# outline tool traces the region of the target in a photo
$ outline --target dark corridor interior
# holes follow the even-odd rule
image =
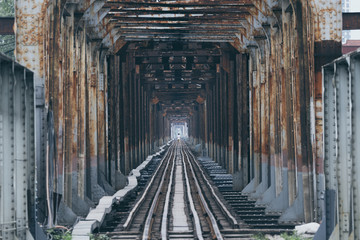
[[[228,43],[198,42],[176,40],[172,41],[133,41],[125,45],[117,55],[109,57],[109,78],[108,82],[109,116],[111,120],[109,128],[110,141],[109,150],[109,159],[123,159],[115,166],[125,173],[140,164],[139,159],[143,159],[155,147],[159,146],[171,139],[171,126],[175,123],[188,125],[189,139],[194,145],[199,144],[203,154],[216,157],[220,160],[221,164],[231,172],[238,171],[242,166],[250,163],[237,162],[235,153],[239,153],[239,144],[232,144],[242,139],[241,152],[244,156],[249,154],[249,133],[249,113],[248,58],[246,54],[242,54],[237,51]],[[116,139],[128,139],[128,143],[120,141]],[[247,172],[245,179],[249,177]]]

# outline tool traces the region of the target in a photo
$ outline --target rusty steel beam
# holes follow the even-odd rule
[[[195,15],[218,14],[225,14],[229,16],[233,14],[244,13],[248,13],[249,7],[239,7],[203,7],[189,8],[185,7],[173,8],[166,7],[162,8],[163,7],[155,8],[142,8],[144,7],[136,8],[111,8],[110,13],[114,14],[131,15],[140,15],[145,14],[143,15],[154,14],[164,15],[175,14],[179,14],[183,15],[184,14],[189,15],[191,18],[193,13]]]
[[[142,78],[146,84],[153,84],[162,83],[175,84],[179,83],[180,84],[187,83],[191,84],[192,83],[205,83],[214,79],[214,76],[209,76],[189,77],[167,77],[162,76],[158,77],[142,77]],[[178,80],[178,78],[181,78],[185,80]],[[200,80],[203,79],[205,80]]]
[[[139,34],[133,33],[135,34],[124,34],[127,36],[124,36],[125,40],[130,41],[153,40],[172,41],[187,40],[191,40],[196,41],[194,40],[203,41],[210,41],[215,42],[213,41],[222,42],[227,42],[234,41],[235,36],[223,35],[198,35],[194,33],[195,34]]]
[[[214,78],[214,74],[205,74],[189,76],[178,75],[180,76],[174,75],[166,75],[160,74],[162,75],[158,75],[154,74],[156,75],[146,76],[142,76],[142,79],[150,80],[153,79],[162,79],[167,80],[168,78],[170,82],[172,79],[176,81],[176,79],[192,79],[196,80],[197,79],[201,79]]]
[[[194,79],[209,78],[213,78],[215,74],[211,74],[212,73],[208,74],[196,74],[188,76],[182,75],[178,74],[180,75],[175,74],[175,75],[156,74],[146,75],[141,75],[142,79],[178,79],[182,78],[187,79]]]
[[[170,21],[161,19],[157,19],[153,20],[145,18],[140,17],[134,18],[121,18],[121,16],[114,16],[116,17],[110,19],[110,22],[115,22],[117,27],[118,26],[138,25],[140,24],[143,26],[185,26],[200,26],[214,25],[219,27],[222,26],[236,26],[238,27],[241,23],[242,20],[245,20],[245,17],[246,13],[242,18],[232,19],[210,19],[206,18],[200,19],[194,19],[174,20]],[[125,21],[117,21],[119,20],[127,20]]]
[[[149,36],[166,34],[169,35],[190,35],[192,34],[197,36],[202,35],[206,36],[208,35],[212,36],[212,35],[233,36],[235,37],[235,32],[236,34],[239,30],[235,29],[229,30],[222,30],[216,29],[212,30],[206,29],[191,29],[193,30],[185,29],[140,29],[142,28],[137,29],[131,28],[133,29],[127,28],[129,29],[123,29],[118,32],[122,35],[120,36],[135,35],[149,35]],[[262,35],[258,35],[262,37],[264,36]]]
[[[169,69],[166,71],[173,70],[181,70],[186,73],[190,73],[195,70],[210,70],[215,69],[215,64],[217,63],[213,60],[209,58],[209,63],[206,63],[205,60],[200,62],[192,63],[173,63],[173,62],[168,64],[158,63],[139,63],[140,67],[147,70],[146,72],[149,73],[156,73],[157,70],[164,70]],[[188,65],[192,67],[192,69],[188,69]]]
[[[236,21],[244,19],[250,13],[244,12],[243,13],[239,13],[231,14],[232,15],[228,16],[225,14],[216,14],[201,16],[188,16],[184,14],[177,14],[181,16],[169,16],[158,14],[149,14],[145,16],[143,15],[131,15],[115,14],[109,13],[107,16],[117,21],[129,21],[133,20],[142,21],[167,21],[171,22],[176,21],[206,21],[204,22],[211,21],[219,21],[219,19],[223,19],[229,21]]]
[[[195,94],[197,98],[197,96],[202,93],[202,89],[198,88],[188,89],[177,89],[173,88],[175,89],[169,89],[163,90],[165,89],[161,89],[158,91],[156,91],[156,95],[157,97],[162,96],[181,95],[192,94]],[[188,99],[186,97],[182,99]]]
[[[147,1],[138,1],[136,2],[129,0],[122,1],[124,0],[120,1],[107,1],[106,5],[112,5],[133,6],[131,7],[138,6],[144,6],[167,7],[172,6],[170,7],[194,6],[192,7],[201,6],[253,6],[253,2],[251,0],[233,1],[203,1],[205,0],[195,2],[187,1],[163,1],[159,2]]]
[[[134,38],[136,37],[128,37],[124,38],[124,40],[129,42],[132,41],[147,41],[152,40],[155,42],[166,42],[164,41],[171,42],[185,41],[200,42],[208,43],[215,42],[222,42],[226,43],[233,42],[237,39],[231,38],[202,38],[204,39],[198,38],[191,38],[187,37],[181,38],[166,38],[156,37],[152,38],[142,37]]]
[[[160,92],[155,95],[159,98],[160,101],[170,100],[172,101],[177,100],[181,100],[185,98],[190,99],[197,99],[199,92],[177,92],[175,95],[174,92]]]
[[[164,85],[168,85],[170,84],[174,86],[177,85],[183,85],[183,86],[185,90],[186,89],[193,89],[188,87],[190,86],[185,87],[184,85],[199,84],[211,83],[214,82],[214,78],[208,78],[210,79],[202,80],[182,80],[181,82],[177,82],[173,80],[171,81],[169,81],[161,79],[161,81],[157,80],[152,81],[148,79],[146,80],[142,80],[142,84],[149,85],[155,85],[159,86]],[[180,88],[174,88],[178,90]]]
[[[165,26],[152,26],[154,25],[148,26],[139,25],[127,26],[122,26],[117,25],[121,32],[142,32],[142,31],[155,33],[158,32],[180,32],[178,33],[187,32],[210,32],[208,33],[217,32],[225,32],[236,33],[240,31],[240,29],[244,29],[244,27],[240,26],[234,26],[230,27],[222,26],[211,25],[203,26],[191,26],[186,24],[186,25],[179,26],[181,25]]]
[[[166,113],[167,111],[167,114],[177,115],[180,114],[187,113],[193,110],[192,109],[190,106],[175,107],[175,108],[171,106],[164,106],[163,108]]]
[[[141,28],[150,28],[148,29],[164,28],[185,29],[183,28],[190,29],[225,29],[223,30],[230,29],[239,29],[244,28],[239,21],[221,21],[203,22],[198,20],[196,21],[170,21],[172,22],[164,21],[144,21],[131,20],[124,22],[117,22],[114,27],[118,27],[121,29],[132,28],[141,26]]]
[[[344,13],[343,11],[342,15],[343,23],[343,30],[355,30],[360,29],[360,12],[348,12]]]
[[[214,75],[216,73],[215,70],[205,69],[181,69],[183,68],[175,69],[171,69],[167,70],[162,69],[158,70],[148,70],[144,69],[140,75],[142,76],[146,76],[148,74],[154,74],[162,76],[178,76],[176,75],[183,76],[202,75],[206,76],[210,74],[210,76]],[[172,65],[174,64],[170,64],[168,65]],[[184,65],[186,64],[181,64]]]
[[[161,54],[161,57],[185,57],[192,56],[196,57],[209,56],[209,57],[216,56],[221,56],[221,52],[217,49],[201,50],[202,49],[198,50],[189,49],[189,50],[180,51],[162,50],[147,50],[139,51],[135,53],[135,57],[155,57],[154,59],[158,60],[158,58]]]
[[[0,35],[14,35],[14,17],[0,17]]]

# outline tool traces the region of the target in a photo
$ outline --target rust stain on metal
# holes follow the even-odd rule
[[[277,197],[284,190],[287,204],[302,202],[304,216],[294,216],[300,221],[308,221],[313,215],[314,206],[310,202],[320,198],[315,194],[318,184],[311,179],[315,164],[317,174],[323,174],[321,137],[322,133],[321,65],[341,55],[340,9],[338,0],[331,0],[320,6],[322,1],[291,1],[281,6],[271,1],[168,1],[162,2],[140,1],[107,1],[104,6],[97,7],[98,1],[88,0],[70,7],[72,3],[48,1],[41,8],[41,14],[31,13],[22,8],[17,8],[17,56],[19,61],[45,79],[46,101],[50,110],[54,112],[54,129],[56,137],[56,163],[59,167],[54,177],[57,192],[64,193],[67,202],[71,201],[73,186],[77,186],[78,195],[84,200],[86,195],[96,198],[86,187],[97,183],[98,169],[109,179],[113,178],[108,160],[116,165],[116,170],[126,174],[141,161],[145,151],[144,138],[152,150],[169,137],[169,126],[172,119],[185,122],[189,125],[191,138],[202,146],[208,146],[207,153],[231,172],[241,171],[243,188],[251,181],[255,183],[250,193],[260,192],[258,186],[275,184]],[[351,28],[358,27],[344,16],[344,27]],[[78,173],[79,183],[73,183],[70,174],[73,170]],[[115,59],[116,66],[109,66],[105,55]],[[275,183],[269,177],[262,174],[275,174]],[[271,173],[271,166],[276,166],[275,173]],[[68,174],[62,185],[63,173]],[[89,22],[84,21],[83,13],[87,16]],[[298,192],[301,183],[303,194]],[[113,136],[107,131],[115,131]],[[112,139],[108,145],[109,134]],[[108,184],[115,184],[113,179]]]

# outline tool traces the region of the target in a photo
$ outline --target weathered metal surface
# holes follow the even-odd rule
[[[360,13],[346,12],[348,13],[342,13],[342,21],[343,21],[342,25],[342,29],[345,30],[356,30],[360,29]]]
[[[357,239],[360,237],[359,200],[360,202],[358,186],[359,182],[358,176],[359,168],[358,160],[359,156],[358,150],[359,132],[359,101],[357,91],[359,87],[359,52],[354,52],[339,59],[323,67],[324,99],[324,158],[326,186],[326,192],[335,192],[335,214],[330,214],[334,206],[326,205],[326,227],[327,237],[331,237],[335,239]]]
[[[35,71],[36,80],[45,87],[45,105],[54,116],[55,143],[56,149],[54,157],[48,160],[49,169],[47,197],[50,210],[48,225],[55,221],[57,209],[50,196],[62,196],[62,203],[81,215],[88,210],[87,198],[95,202],[102,196],[124,186],[126,181],[123,176],[143,161],[145,156],[169,139],[171,122],[180,122],[188,126],[190,140],[204,148],[204,152],[238,177],[237,190],[243,190],[266,206],[268,211],[282,211],[282,222],[321,220],[323,181],[322,132],[321,65],[339,56],[341,40],[341,12],[339,0],[323,1],[275,1],[271,0],[213,1],[117,1],[89,1],[31,2],[30,8],[25,1],[17,3],[17,44],[16,53],[18,61]]]
[[[0,17],[0,35],[13,35],[14,33],[14,23],[15,19],[12,17]]]
[[[35,122],[34,115],[34,77],[32,72],[20,65],[0,54],[0,89],[1,93],[0,118],[0,171],[1,175],[0,184],[0,237],[3,239],[25,239],[30,227],[31,232],[34,233],[35,227],[35,222],[29,222],[35,220],[35,211],[36,207],[35,200],[35,149],[34,142],[35,138],[34,131]]]

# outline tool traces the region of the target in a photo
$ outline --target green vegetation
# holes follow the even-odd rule
[[[71,240],[72,238],[71,232],[70,230],[66,230],[57,228],[52,228],[54,229],[48,229],[47,232],[48,236],[51,236],[51,239],[56,240]]]
[[[62,228],[53,228],[47,230],[48,239],[59,240],[71,240],[72,238],[72,234],[71,230],[67,230]],[[110,240],[110,236],[109,238],[106,234],[90,234],[90,240]]]
[[[254,235],[253,238],[257,240],[267,240],[267,239],[263,233],[258,233]]]
[[[5,17],[14,16],[14,1],[12,0],[0,0],[0,17]]]
[[[10,57],[14,58],[15,40],[15,36],[13,35],[0,35],[0,52]],[[0,0],[0,17],[9,17],[14,16],[14,0]]]
[[[281,237],[285,239],[286,240],[307,240],[312,238],[305,238],[299,235],[295,232],[294,233],[290,235],[286,233],[281,234]]]

